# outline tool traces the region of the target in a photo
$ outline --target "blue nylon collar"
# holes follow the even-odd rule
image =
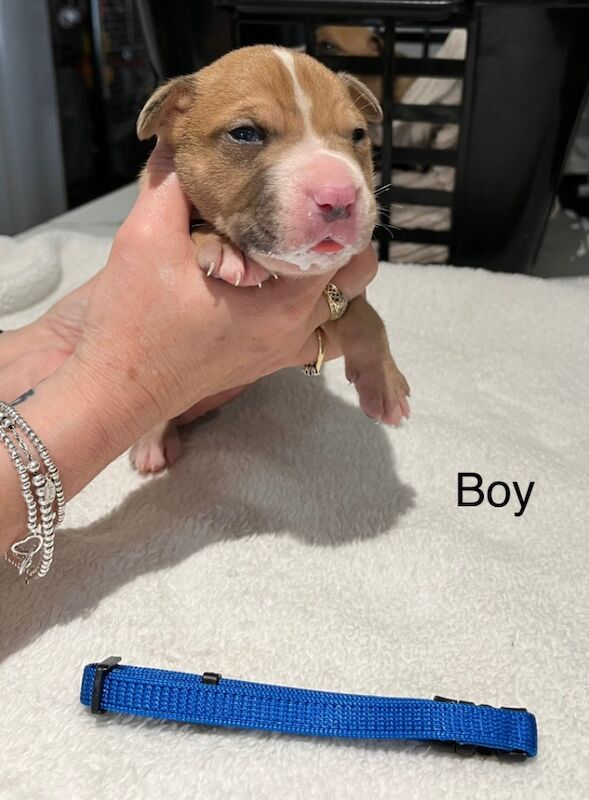
[[[114,712],[181,722],[271,731],[314,736],[379,739],[405,739],[426,741],[465,755],[477,753],[484,755],[494,754],[510,760],[522,760],[537,753],[537,734],[535,717],[524,709],[498,708],[442,698],[431,700],[336,693],[226,679],[215,673],[199,675],[118,664],[120,658],[112,657],[102,662],[90,664],[84,668],[80,700],[95,713]]]

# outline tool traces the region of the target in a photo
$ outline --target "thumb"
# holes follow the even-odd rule
[[[152,231],[161,229],[163,233],[178,232],[188,237],[192,204],[181,188],[175,168],[172,147],[159,141],[148,159],[142,179],[138,198],[127,220],[130,224],[149,225]]]

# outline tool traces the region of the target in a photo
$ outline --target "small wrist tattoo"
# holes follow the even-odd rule
[[[23,403],[29,398],[35,394],[34,389],[31,388],[10,403],[11,406],[15,406]]]

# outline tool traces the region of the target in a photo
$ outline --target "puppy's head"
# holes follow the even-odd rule
[[[377,217],[372,190],[372,163],[366,124],[382,119],[378,101],[355,77],[335,74],[307,55],[272,46],[256,46],[234,51],[197,73],[174,79],[154,92],[138,118],[138,138],[145,139],[155,134],[173,146],[180,183],[202,216],[252,257],[275,272],[294,275],[338,268],[367,246]]]

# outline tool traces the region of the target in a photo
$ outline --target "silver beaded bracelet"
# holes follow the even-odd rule
[[[18,474],[27,511],[27,536],[12,545],[4,558],[28,579],[39,579],[47,575],[53,559],[55,530],[63,521],[65,514],[65,499],[59,473],[47,450],[39,438],[13,407],[0,400],[0,438],[13,462]],[[36,449],[36,455],[31,454],[30,448]]]

